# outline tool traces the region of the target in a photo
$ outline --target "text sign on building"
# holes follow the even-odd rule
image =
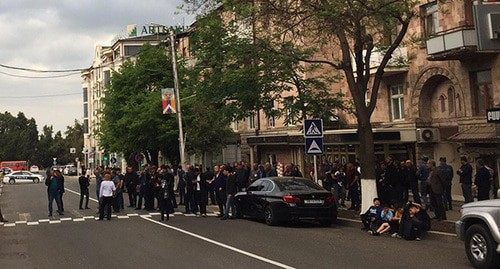
[[[305,138],[305,146],[306,154],[311,155],[319,155],[323,154],[323,139],[321,138]]]
[[[493,108],[491,109],[487,109],[486,113],[487,117],[487,122],[492,123],[500,123],[500,108]]]
[[[304,137],[308,138],[319,137],[323,137],[323,123],[322,119],[309,119],[304,120]]]
[[[135,37],[148,35],[163,34],[169,33],[169,27],[162,25],[153,24],[145,25],[141,25],[133,24],[127,26],[127,36],[130,37]]]

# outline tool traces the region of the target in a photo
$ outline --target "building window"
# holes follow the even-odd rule
[[[293,105],[294,103],[293,97],[286,97],[285,99],[286,117],[287,122],[286,122],[288,126],[294,126],[296,121],[296,117]]]
[[[256,125],[255,127],[255,112],[251,112],[249,116],[248,117],[249,129],[255,129]]]
[[[88,118],[88,104],[84,104],[83,109],[84,118]]]
[[[487,109],[493,107],[493,99],[494,101],[491,70],[483,70],[485,71],[471,72],[471,87],[473,99],[474,113],[477,116],[481,115],[485,115]]]
[[[89,132],[89,121],[88,119],[84,119],[83,130],[85,134],[88,134]]]
[[[234,132],[237,132],[238,130],[238,120],[234,119],[232,122],[232,128]]]
[[[83,88],[83,102],[88,102],[88,88]]]
[[[422,16],[424,29],[425,37],[429,37],[438,32],[439,30],[438,6],[436,1],[425,5],[421,8],[422,12]]]
[[[391,86],[390,90],[391,92],[391,102],[392,114],[393,120],[403,120],[404,118],[404,100],[403,85],[394,85],[396,86]]]
[[[450,115],[454,112],[455,106],[455,99],[453,98],[454,96],[454,90],[451,86],[448,90],[448,96],[447,94],[448,102],[449,113]]]
[[[460,95],[458,94],[456,94],[456,99],[457,109],[460,113],[462,110],[462,103],[460,99]]]
[[[104,71],[104,87],[108,88],[110,84],[111,74],[109,70],[108,71]]]
[[[124,46],[125,55],[123,56],[134,56],[138,54],[141,48],[141,46]]]
[[[446,98],[444,95],[442,95],[439,97],[439,101],[442,114],[443,113],[446,111],[446,105],[445,107],[446,100],[445,102]]]

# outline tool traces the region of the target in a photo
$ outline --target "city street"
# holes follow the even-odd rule
[[[46,188],[43,183],[35,184],[4,185],[0,201],[2,212],[9,222],[0,226],[0,268],[470,268],[462,244],[457,241],[446,242],[430,239],[419,242],[396,239],[389,236],[373,237],[358,228],[334,225],[328,229],[312,223],[289,224],[284,227],[271,227],[257,220],[235,220],[221,221],[212,214],[205,218],[182,214],[183,206],[166,222],[159,221],[158,213],[127,209],[119,213],[109,221],[95,221],[97,204],[94,200],[90,201],[91,210],[78,210],[79,195],[76,177],[66,177],[66,192],[63,199],[66,212],[64,216],[47,217],[47,199]],[[95,190],[91,189],[91,197],[95,198]]]

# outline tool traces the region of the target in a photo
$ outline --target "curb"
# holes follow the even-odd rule
[[[444,241],[454,243],[459,243],[462,241],[461,240],[457,238],[456,234],[434,231],[431,230],[424,233],[423,234],[422,239],[426,239]],[[355,228],[359,228],[362,227],[362,223],[360,220],[356,220],[345,218],[338,217],[336,223],[335,221],[335,225],[351,227]]]

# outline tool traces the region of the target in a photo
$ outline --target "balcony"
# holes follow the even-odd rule
[[[403,73],[408,71],[408,52],[406,47],[398,47],[393,53],[391,58],[386,66],[384,70],[384,76],[393,75]],[[374,50],[371,54],[370,61],[370,74],[375,74],[385,54],[381,51]],[[356,77],[356,73],[357,67],[355,61],[354,56],[351,56],[354,74]],[[363,57],[367,54],[365,49],[363,52]]]
[[[430,61],[453,60],[461,60],[473,57],[477,50],[477,35],[475,29],[470,27],[465,28],[461,27],[462,28],[457,28],[444,32],[430,38],[426,41],[428,57],[427,57]]]

